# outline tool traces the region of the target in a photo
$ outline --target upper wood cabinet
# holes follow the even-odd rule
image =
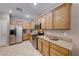
[[[35,21],[34,20],[28,25],[30,25],[30,29],[35,29]]]
[[[25,22],[22,24],[23,28],[24,29],[30,29],[30,24],[26,22]]]
[[[54,10],[54,16],[53,23],[54,29],[70,29],[70,16],[71,8],[71,4],[66,4],[68,3],[64,4],[60,6],[55,9]]]
[[[52,11],[45,15],[40,18],[41,28],[42,29],[60,29],[58,30],[63,29],[70,29],[71,24],[70,26],[71,23],[71,5],[73,4],[69,3],[64,3],[66,4],[63,4],[57,7]]]
[[[41,29],[45,29],[45,20],[46,16],[43,16],[39,19],[41,24]]]
[[[52,12],[49,12],[46,16],[46,29],[53,29],[53,23],[52,25],[53,20],[53,16]]]
[[[29,23],[30,22],[24,22],[26,21],[15,19],[17,20],[11,20],[11,23],[10,24],[14,25],[18,25],[22,26],[23,29],[35,29],[35,21],[33,19],[33,21]]]

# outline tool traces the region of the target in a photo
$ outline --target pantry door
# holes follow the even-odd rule
[[[0,46],[6,46],[8,43],[8,29],[7,24],[7,20],[1,20],[0,18]]]

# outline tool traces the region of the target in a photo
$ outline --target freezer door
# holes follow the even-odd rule
[[[22,42],[22,26],[16,26],[16,43]]]

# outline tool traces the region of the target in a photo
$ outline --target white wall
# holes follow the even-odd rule
[[[45,34],[51,35],[55,35],[65,37],[67,37],[73,40],[73,45],[74,43],[73,50],[73,55],[79,55],[79,4],[74,4],[72,5],[71,18],[71,30],[45,30]]]
[[[9,45],[9,25],[10,25],[10,18],[8,13],[0,12],[0,21],[2,19],[2,20],[5,20],[7,23],[6,25],[7,25],[7,28],[4,30],[5,33],[5,30],[7,30],[7,33],[6,33],[7,35],[6,34],[7,38],[6,39],[7,39],[7,44],[6,45]],[[3,24],[3,25],[5,25]],[[0,27],[0,28],[2,28]],[[5,27],[5,26],[4,26]]]

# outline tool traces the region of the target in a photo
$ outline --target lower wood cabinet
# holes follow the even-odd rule
[[[69,50],[60,46],[53,43],[52,43],[40,38],[38,38],[38,49],[40,52],[41,53],[45,56],[71,56],[72,54],[70,53],[73,53]]]
[[[44,40],[43,39],[42,46],[42,54],[46,56],[49,56],[49,42]]]
[[[26,40],[30,40],[31,42],[32,38],[32,34],[23,34],[23,40],[25,41]]]
[[[67,49],[57,45],[52,43],[50,43],[50,56],[53,56],[54,53],[56,56],[70,56],[71,55],[71,51]]]
[[[27,34],[23,34],[23,38],[24,42],[26,40],[28,40]]]
[[[48,56],[49,54],[49,42],[41,39],[38,39],[38,49],[44,56]]]
[[[50,56],[63,56],[65,55],[59,52],[53,48],[50,48]]]
[[[38,49],[41,53],[42,51],[42,43],[41,39],[38,38]]]

